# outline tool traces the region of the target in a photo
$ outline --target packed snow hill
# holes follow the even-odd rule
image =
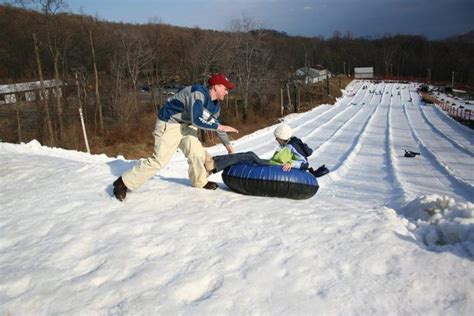
[[[456,122],[435,106],[423,104],[417,92],[417,84],[353,81],[335,105],[322,105],[309,112],[287,116],[284,120],[314,151],[309,163],[314,166],[325,164],[332,172],[319,179],[320,189],[311,199],[301,200],[248,196],[233,192],[223,184],[220,172],[210,178],[221,186],[214,191],[192,188],[187,177],[187,163],[182,153],[177,153],[170,164],[138,190],[129,194],[124,202],[117,201],[112,195],[112,182],[137,161],[45,147],[35,141],[19,145],[0,142],[0,315],[93,315],[194,314],[351,315],[388,314],[473,315],[474,309],[474,132]],[[234,142],[237,151],[253,151],[263,158],[269,158],[277,147],[271,126]],[[212,154],[225,154],[224,148],[220,145],[209,149]],[[405,150],[418,154],[405,158]]]

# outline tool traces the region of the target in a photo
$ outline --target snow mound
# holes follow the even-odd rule
[[[106,162],[113,161],[117,159],[125,160],[124,156],[119,156],[115,158],[108,157],[104,154],[91,154],[84,152],[53,147],[49,147],[42,145],[38,140],[33,140],[27,143],[16,144],[6,143],[0,142],[0,152],[6,152],[29,155],[41,155],[58,157],[71,160],[78,161],[93,163],[101,163]]]
[[[415,235],[418,239],[423,241],[428,248],[436,250],[437,247],[456,244],[460,245],[468,252],[470,256],[474,256],[474,203],[460,203],[448,196],[441,196],[434,194],[419,197],[407,204],[402,210],[402,214],[408,218],[411,222],[409,228]]]

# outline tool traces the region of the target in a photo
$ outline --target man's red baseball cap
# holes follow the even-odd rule
[[[235,84],[229,81],[227,77],[224,74],[220,73],[215,73],[210,76],[208,80],[208,85],[211,86],[215,85],[220,84],[224,85],[229,90],[234,88],[235,86]]]

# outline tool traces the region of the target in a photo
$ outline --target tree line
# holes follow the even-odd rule
[[[37,105],[43,118],[30,123],[42,131],[42,139],[50,145],[66,143],[69,131],[67,119],[79,105],[84,108],[87,124],[95,135],[104,135],[118,129],[133,131],[140,124],[144,112],[156,112],[167,96],[163,88],[171,83],[182,85],[206,82],[208,75],[214,72],[225,72],[238,86],[227,100],[223,110],[229,113],[225,118],[247,123],[258,117],[276,117],[280,115],[281,87],[290,80],[297,69],[304,66],[322,65],[334,74],[351,75],[354,67],[373,67],[376,75],[382,77],[408,77],[426,80],[451,82],[453,74],[457,84],[474,85],[474,44],[472,39],[456,38],[440,41],[430,41],[422,36],[402,35],[389,35],[378,38],[354,38],[350,33],[342,34],[336,30],[331,38],[289,36],[285,33],[260,28],[254,19],[245,16],[231,20],[227,31],[217,31],[180,27],[164,24],[157,19],[145,24],[130,24],[107,22],[91,16],[66,13],[66,2],[62,0],[23,0],[14,5],[0,5],[0,84],[49,79],[56,79],[67,83],[63,99],[58,95]],[[146,97],[142,92],[145,87],[149,92]],[[31,10],[32,5],[38,10]]]

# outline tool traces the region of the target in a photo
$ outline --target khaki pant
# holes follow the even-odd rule
[[[207,154],[197,136],[197,128],[184,124],[172,123],[168,123],[158,120],[154,132],[155,142],[154,153],[151,157],[142,160],[130,170],[122,175],[123,181],[128,188],[132,190],[136,190],[148,180],[152,177],[161,169],[166,166],[178,148],[183,152],[187,159],[189,167],[188,174],[192,186],[202,188],[207,182],[208,173],[205,168],[204,163]]]

